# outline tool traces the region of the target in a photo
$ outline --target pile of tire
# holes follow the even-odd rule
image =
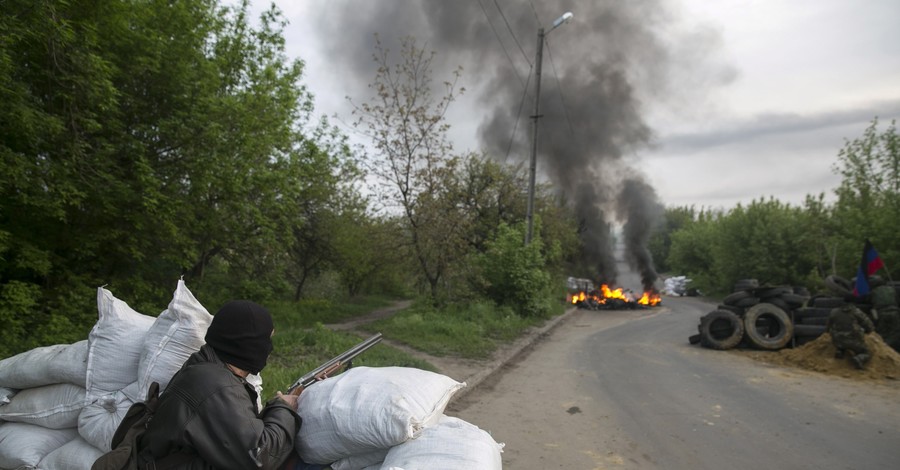
[[[745,279],[737,281],[732,293],[725,297],[720,305],[714,310],[701,317],[698,327],[699,333],[688,338],[691,344],[699,344],[710,349],[725,350],[745,346],[766,350],[778,350],[792,344],[795,337],[795,325],[793,314],[797,309],[802,309],[810,298],[807,289],[788,286],[760,286],[756,279]]]

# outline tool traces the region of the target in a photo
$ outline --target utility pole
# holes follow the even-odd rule
[[[529,186],[526,217],[527,225],[527,229],[524,242],[526,246],[530,244],[533,234],[534,200],[535,194],[536,172],[536,158],[538,143],[538,129],[540,114],[540,91],[542,64],[542,52],[545,34],[543,28],[538,29],[538,39],[536,51],[535,66],[535,89],[534,106],[532,129],[532,146],[530,159],[529,176]]]
[[[524,242],[525,246],[529,245],[533,237],[534,200],[535,196],[536,170],[536,161],[538,142],[538,129],[540,116],[540,90],[542,66],[542,52],[545,36],[561,25],[570,21],[573,16],[572,12],[567,12],[555,20],[549,31],[545,34],[544,28],[538,29],[538,39],[536,51],[535,66],[535,83],[534,112],[531,117],[533,120],[532,131],[532,145],[529,172],[529,183],[527,209],[526,216],[527,228]]]

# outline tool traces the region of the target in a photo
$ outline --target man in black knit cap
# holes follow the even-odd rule
[[[140,443],[140,468],[218,469],[275,469],[280,467],[291,454],[295,437],[302,421],[295,411],[297,397],[279,393],[261,409],[257,410],[257,392],[245,379],[250,374],[258,374],[264,367],[273,348],[271,338],[274,331],[272,318],[265,308],[251,301],[240,300],[227,303],[215,314],[205,337],[206,344],[190,357],[172,379],[160,397],[159,406]]]

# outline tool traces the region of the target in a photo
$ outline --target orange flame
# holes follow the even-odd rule
[[[661,304],[661,299],[659,295],[652,291],[644,292],[640,298],[636,300],[629,294],[625,293],[622,288],[610,289],[609,285],[603,284],[598,291],[592,291],[589,295],[583,291],[576,294],[572,294],[568,297],[572,304],[576,304],[583,302],[589,298],[600,304],[606,304],[609,299],[617,299],[627,303],[635,303],[647,306],[655,306]]]
[[[658,294],[649,292],[644,292],[641,298],[637,302],[643,305],[653,306],[657,305],[661,302],[661,298]]]
[[[603,298],[600,303],[604,303],[608,299],[620,299],[626,301],[630,301],[624,294],[622,288],[618,288],[614,290],[609,289],[608,285],[604,284],[600,286],[603,294]]]

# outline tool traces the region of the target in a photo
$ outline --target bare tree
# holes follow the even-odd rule
[[[435,54],[418,47],[414,38],[403,38],[399,62],[392,63],[389,51],[376,35],[374,59],[377,68],[374,80],[369,86],[374,94],[367,102],[354,106],[354,126],[358,132],[370,139],[374,150],[364,161],[363,165],[372,182],[377,204],[392,215],[401,215],[406,222],[406,241],[420,269],[420,274],[429,286],[433,298],[437,300],[439,287],[449,267],[465,253],[466,244],[464,235],[466,228],[460,207],[449,194],[447,180],[460,161],[452,155],[452,146],[447,137],[449,126],[445,117],[450,104],[465,90],[456,86],[462,69],[456,69],[448,81],[443,82],[444,95],[436,97],[432,89],[431,67]]]

